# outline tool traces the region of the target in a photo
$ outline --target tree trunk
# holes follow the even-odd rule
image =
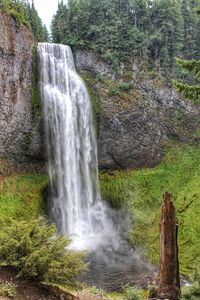
[[[158,277],[156,281],[154,290],[151,295],[150,298],[166,299],[175,300],[179,298],[180,294],[179,265],[178,256],[178,244],[177,240],[178,232],[178,225],[176,219],[175,208],[171,200],[171,193],[165,192],[164,196],[164,200],[161,209],[160,234],[160,266],[159,273]]]

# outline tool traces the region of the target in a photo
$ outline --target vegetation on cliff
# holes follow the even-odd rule
[[[45,213],[45,207],[42,201],[42,194],[44,189],[47,185],[48,179],[46,175],[28,174],[18,174],[4,177],[0,182],[0,217],[8,217],[16,219],[27,220],[31,219],[36,218],[40,215]]]
[[[34,34],[36,41],[41,42],[47,41],[48,39],[48,32],[45,25],[42,22],[36,10],[33,1],[31,5],[28,1],[22,0],[1,0],[0,6],[0,10],[6,12],[16,19],[19,25],[22,24],[31,28],[31,29]]]
[[[37,49],[38,48],[34,47],[32,53],[32,70],[31,79],[32,83],[31,87],[32,105],[32,112],[33,122],[35,117],[36,118],[41,114],[42,110],[42,103],[40,95],[39,86],[39,75],[38,77],[39,71],[39,66]]]

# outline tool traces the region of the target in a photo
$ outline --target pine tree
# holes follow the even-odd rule
[[[200,30],[200,24],[198,18],[194,18],[194,11],[195,3],[200,0],[69,0],[67,5],[64,5],[62,1],[59,3],[57,12],[53,18],[51,28],[53,41],[57,43],[69,44],[73,48],[83,48],[91,50],[110,63],[113,68],[118,68],[122,62],[127,66],[131,66],[133,61],[138,59],[157,67],[161,71],[171,73],[176,71],[176,66],[175,57],[178,56],[186,58],[198,58],[200,42],[199,36]]]
[[[194,101],[199,102],[200,98],[200,85],[198,84],[190,84],[177,81],[173,80],[173,84],[175,85],[179,92],[180,92],[188,99],[190,99]],[[185,70],[186,70],[190,73],[193,73],[196,77],[197,81],[198,80],[200,79],[200,60],[188,60],[176,59],[177,63]]]
[[[35,37],[35,39],[39,42],[43,42],[48,41],[48,32],[46,26],[42,24],[42,22],[40,18],[36,9],[35,8],[34,1],[32,0],[32,4],[30,6],[29,2],[26,6],[28,12],[30,25]]]
[[[167,68],[172,69],[174,62],[174,58],[178,53],[181,48],[182,44],[182,34],[183,24],[182,19],[180,2],[177,0],[154,0],[151,11],[151,19],[152,21],[150,39],[151,41],[150,50],[153,60],[155,60],[159,68]]]
[[[198,59],[200,58],[199,49],[200,44],[199,40],[200,30],[200,21],[195,11],[195,7],[196,7],[199,1],[195,0],[182,0],[181,11],[182,9],[183,23],[184,30],[183,41],[182,56],[186,59],[192,59],[196,57]]]
[[[194,84],[190,84],[173,80],[173,83],[174,85],[178,90],[180,92],[188,99],[190,99],[196,102],[199,102],[200,98],[200,86],[199,82],[200,78],[200,60],[197,59],[187,60],[177,58],[176,60],[178,64],[183,68],[181,69],[188,71],[189,73],[194,75],[196,79],[196,81]],[[200,15],[200,7],[197,7],[196,10],[197,14]]]

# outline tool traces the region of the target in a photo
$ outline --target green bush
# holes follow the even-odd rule
[[[126,288],[125,292],[125,296],[127,300],[143,300],[144,298],[143,291],[140,289],[132,287],[127,287],[129,288]]]
[[[181,300],[196,300],[200,299],[200,288],[199,284],[195,282],[192,286],[187,287],[183,287],[182,290]]]
[[[120,83],[119,84],[119,89],[122,91],[128,91],[132,89],[133,88],[133,84],[132,83],[122,82]]]
[[[186,286],[182,288],[182,291],[181,300],[199,300],[200,298],[200,264],[199,260],[196,260],[194,264],[194,273],[192,277],[193,281],[193,284],[190,286]]]
[[[53,225],[48,225],[43,218],[39,218],[30,222],[24,221],[18,221],[11,219],[0,219],[0,225],[1,229],[0,236],[0,264],[14,267],[18,272],[18,277],[22,277],[54,283],[59,283],[63,284],[72,283],[81,271],[86,269],[86,265],[83,260],[85,253],[83,252],[75,252],[67,248],[70,243],[70,239],[63,235],[57,236],[56,233],[56,227]]]
[[[0,296],[8,297],[11,298],[15,298],[16,296],[16,287],[17,287],[13,282],[1,281],[0,282]]]
[[[41,115],[42,111],[42,103],[40,95],[38,77],[39,72],[38,65],[38,58],[37,49],[38,48],[34,47],[32,53],[32,83],[31,87],[32,101],[32,114],[33,120],[34,122],[34,117],[38,117],[38,115]]]
[[[124,82],[120,82],[122,83],[116,84],[118,85],[110,89],[110,96],[119,95],[120,95],[120,92],[126,92],[130,91],[134,87],[132,83]]]

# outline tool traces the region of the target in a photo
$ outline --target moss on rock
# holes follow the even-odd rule
[[[33,118],[36,117],[41,114],[42,108],[42,103],[40,95],[39,86],[39,81],[38,79],[39,75],[38,62],[38,58],[37,49],[38,48],[34,47],[32,53],[32,74],[31,78],[32,82],[31,90],[32,102],[32,114]]]
[[[48,178],[46,175],[38,174],[18,174],[6,177],[2,177],[0,181],[0,217],[8,217],[23,220],[29,220],[33,218],[36,218],[40,215],[45,213],[45,206],[43,202],[43,191],[48,183]]]
[[[200,226],[200,168],[200,148],[197,146],[184,146],[175,144],[171,144],[166,151],[164,159],[158,167],[134,170],[121,171],[117,171],[106,173],[104,172],[100,174],[101,189],[103,198],[111,202],[111,206],[118,207],[124,204],[129,206],[130,213],[133,218],[133,222],[129,236],[132,243],[143,251],[146,257],[155,263],[159,263],[159,232],[160,206],[162,202],[162,194],[167,190],[172,192],[174,202],[176,207],[179,224],[179,245],[180,267],[181,273],[186,274],[192,274],[200,254],[200,249],[198,246],[200,242],[199,230]]]

